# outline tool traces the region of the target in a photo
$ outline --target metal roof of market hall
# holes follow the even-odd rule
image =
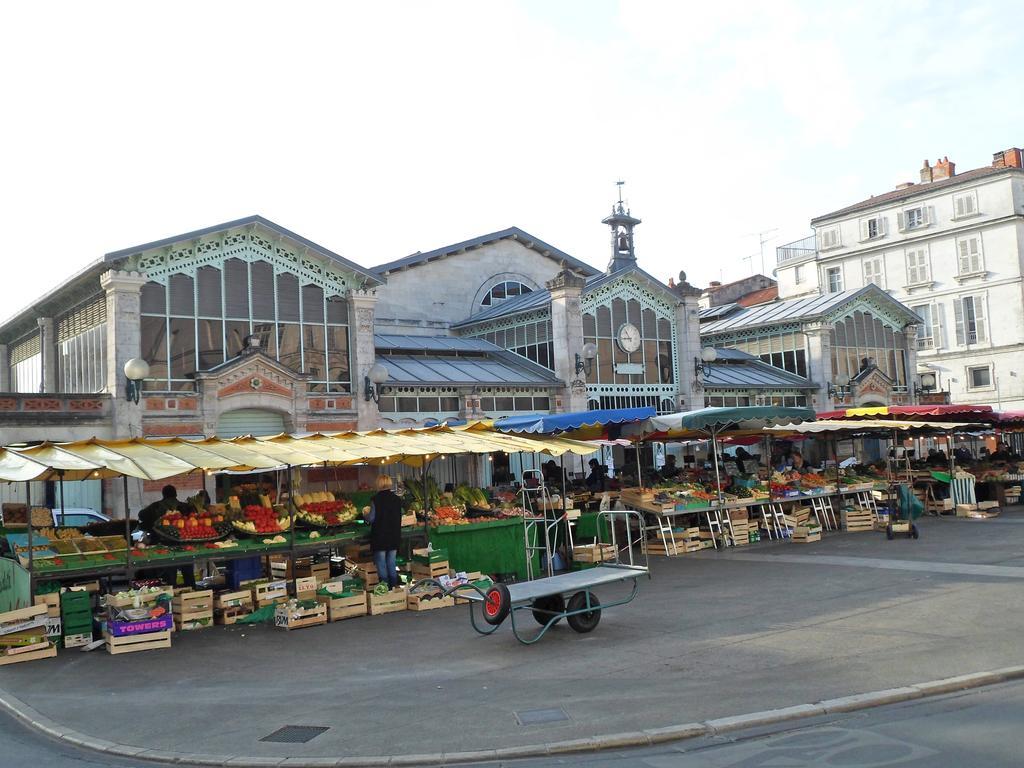
[[[740,350],[725,348],[716,348],[717,359],[709,368],[709,374],[703,378],[704,387],[713,389],[816,389],[816,385],[808,379],[768,364],[756,357]]]
[[[827,316],[843,305],[861,299],[869,299],[884,305],[907,322],[918,323],[922,321],[910,310],[873,283],[862,288],[826,294],[816,294],[806,297],[757,305],[750,307],[738,307],[724,316],[720,316],[719,306],[700,311],[701,324],[700,333],[704,336],[763,326],[769,326],[796,321],[806,321]]]
[[[511,227],[506,229],[449,245],[426,252],[418,252],[409,256],[373,267],[374,272],[385,277],[387,273],[416,266],[434,260],[472,250],[497,241],[508,239],[515,240],[527,247],[559,263],[564,261],[576,271],[588,276],[596,274],[598,269],[564,252],[517,227]]]
[[[551,370],[484,340],[442,336],[415,336],[376,334],[374,338],[377,352],[376,360],[388,369],[389,376],[385,386],[464,386],[481,385],[547,388],[564,386]]]

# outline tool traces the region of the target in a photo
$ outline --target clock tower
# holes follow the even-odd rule
[[[625,207],[622,197],[622,187],[625,182],[620,180],[616,182],[619,193],[619,200],[613,207],[612,214],[602,220],[602,223],[608,225],[611,229],[612,256],[607,269],[608,274],[636,265],[636,259],[634,245],[634,229],[636,225],[641,224],[641,220],[631,216],[629,209]]]

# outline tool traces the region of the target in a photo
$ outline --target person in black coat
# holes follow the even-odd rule
[[[396,559],[401,540],[402,500],[392,490],[392,479],[386,475],[380,475],[377,480],[378,493],[373,496],[367,521],[371,524],[370,543],[380,583],[385,584],[390,588],[398,587],[398,579]]]
[[[603,492],[605,489],[605,468],[595,457],[589,460],[588,465],[590,469],[590,473],[586,479],[586,487],[592,492]]]

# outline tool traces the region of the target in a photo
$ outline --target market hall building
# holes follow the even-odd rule
[[[648,405],[663,413],[702,406],[704,396],[694,375],[694,360],[700,356],[697,289],[684,282],[670,287],[638,267],[633,233],[639,223],[620,202],[602,222],[610,229],[611,255],[604,271],[514,228],[367,269],[258,215],[107,254],[0,325],[0,443],[42,440],[264,434],[411,426],[449,419]],[[66,484],[67,505],[120,510],[120,489],[97,482]],[[149,367],[135,404],[123,366],[140,357]],[[128,489],[133,509],[159,493],[158,482]],[[181,491],[194,492],[206,479],[180,478]]]

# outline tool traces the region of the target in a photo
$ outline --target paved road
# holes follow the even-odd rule
[[[889,768],[963,768],[968,765],[989,768],[1020,768],[1024,744],[1020,723],[1024,721],[1024,681],[942,697],[872,710],[841,717],[799,722],[782,729],[734,733],[727,739],[702,739],[651,748],[548,759],[476,764],[475,768],[696,768]],[[44,738],[24,728],[5,715],[0,715],[0,741],[3,745],[3,765],[43,768],[91,768],[95,766],[142,766],[154,764],[116,760],[73,749]]]
[[[13,717],[3,713],[0,718],[0,766],[7,768],[91,768],[121,766],[128,768],[139,766],[138,762],[125,761],[88,751],[76,749],[70,746],[42,736],[17,722]]]
[[[702,739],[645,750],[504,763],[511,768],[756,768],[963,768],[970,766],[989,768],[1020,768],[1024,751],[1024,734],[1019,726],[1024,720],[1024,683],[1017,682],[935,699],[922,700],[816,721],[803,721],[769,733],[755,731],[730,735],[729,739]],[[491,762],[486,768],[495,768],[500,764]]]
[[[505,628],[487,639],[472,634],[463,608],[363,618],[289,633],[269,627],[220,627],[176,636],[172,649],[114,657],[101,653],[62,652],[55,660],[3,668],[0,687],[56,721],[92,736],[151,749],[223,755],[310,756],[366,756],[499,748],[630,731],[770,709],[1023,663],[1019,640],[1024,601],[1019,575],[1024,569],[1024,527],[1009,521],[1024,519],[1019,511],[991,521],[924,519],[922,539],[887,541],[882,533],[834,534],[815,544],[765,544],[658,561],[635,603],[608,611],[595,632],[582,637],[561,626],[534,647],[518,646]],[[286,724],[328,728],[307,743],[272,743],[261,740]],[[563,720],[541,724],[521,724],[535,709],[562,709]]]

